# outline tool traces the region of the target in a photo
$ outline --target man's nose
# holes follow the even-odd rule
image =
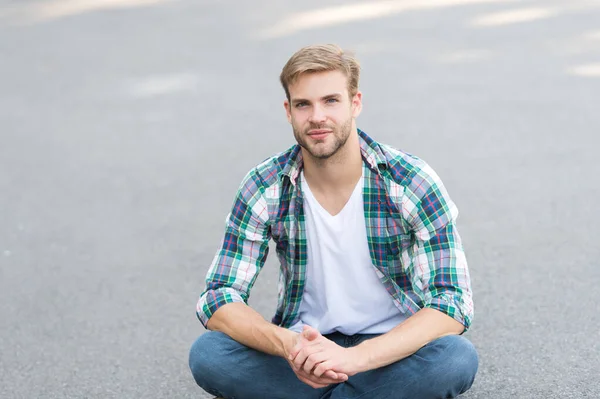
[[[312,110],[312,112],[310,116],[310,122],[316,123],[320,123],[325,121],[326,120],[326,116],[324,111],[321,106],[317,105],[315,105]]]

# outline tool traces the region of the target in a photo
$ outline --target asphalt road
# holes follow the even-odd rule
[[[468,336],[480,351],[480,372],[467,398],[600,398],[600,267],[599,226],[600,166],[596,149],[600,127],[600,1],[398,0],[365,2],[323,1],[246,1],[138,0],[15,1],[0,1],[0,398],[203,398],[187,368],[188,347],[203,330],[194,313],[203,278],[223,231],[223,222],[241,178],[254,164],[294,143],[282,106],[283,93],[278,83],[279,71],[292,52],[309,43],[334,42],[355,51],[362,63],[364,103],[358,126],[375,138],[422,157],[438,171],[461,212],[459,224],[467,252],[475,295],[476,317]],[[272,255],[249,300],[266,318],[274,312],[277,263]]]

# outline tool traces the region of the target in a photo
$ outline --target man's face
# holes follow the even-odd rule
[[[338,71],[328,71],[301,75],[294,84],[289,86],[290,101],[285,100],[284,104],[287,113],[288,121],[292,124],[294,135],[299,145],[313,157],[320,159],[328,159],[344,146],[354,127],[354,119],[361,111],[361,93],[359,92],[351,99],[348,92],[347,79],[343,73]]]

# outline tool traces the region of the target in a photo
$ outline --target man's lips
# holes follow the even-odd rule
[[[331,130],[323,129],[315,129],[309,131],[308,134],[310,137],[317,140],[325,138],[326,136],[332,132]]]

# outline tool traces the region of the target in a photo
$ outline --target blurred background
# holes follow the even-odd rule
[[[458,222],[471,268],[477,314],[468,335],[480,352],[480,372],[467,398],[600,398],[599,231],[600,164],[597,153],[600,118],[600,0],[441,0],[333,1],[51,0],[0,1],[0,398],[208,398],[195,385],[187,366],[188,348],[204,330],[195,315],[195,304],[223,231],[225,218],[243,174],[263,159],[295,143],[282,106],[284,95],[277,78],[286,60],[303,45],[332,42],[354,51],[361,62],[364,108],[357,125],[376,139],[424,158],[439,173],[461,212]],[[273,251],[249,300],[269,320],[275,309],[277,265]]]

